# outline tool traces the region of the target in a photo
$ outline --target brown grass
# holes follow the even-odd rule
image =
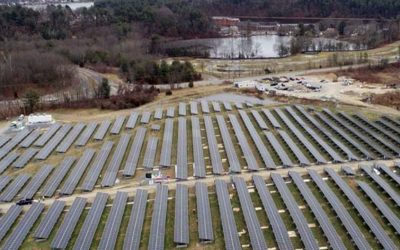
[[[400,76],[399,72],[400,68],[400,63],[393,63],[395,64],[390,64],[384,68],[378,66],[374,67],[361,68],[355,69],[350,69],[337,73],[340,75],[346,75],[350,77],[359,81],[368,83],[387,84],[393,84],[400,83]]]

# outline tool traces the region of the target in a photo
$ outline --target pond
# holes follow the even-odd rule
[[[288,48],[290,47],[293,36],[263,35],[256,35],[258,36],[242,37],[210,38],[202,39],[181,40],[167,43],[164,47],[166,49],[185,49],[192,52],[197,55],[204,54],[211,58],[227,59],[236,58],[275,58],[280,57],[280,47],[284,46]],[[365,48],[366,46],[354,44],[348,42],[325,38],[309,38],[303,43],[306,49],[310,51],[360,50]]]

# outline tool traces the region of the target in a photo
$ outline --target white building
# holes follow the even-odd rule
[[[250,80],[246,80],[248,81],[244,81],[234,82],[234,86],[238,88],[255,88],[259,83],[256,81]]]

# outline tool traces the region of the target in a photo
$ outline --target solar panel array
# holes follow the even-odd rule
[[[39,150],[35,148],[28,148],[23,154],[19,156],[19,158],[11,165],[15,168],[21,168],[25,167],[28,163],[34,156]]]
[[[188,175],[188,171],[187,152],[187,141],[186,118],[182,117],[179,117],[178,122],[178,133],[177,154],[177,163],[175,177],[178,179],[187,179]]]
[[[208,194],[208,189],[206,184],[201,182],[196,182],[195,184],[196,200],[197,216],[198,222],[198,232],[200,241],[214,241],[214,236],[212,224],[211,210],[210,205]]]
[[[243,109],[243,103],[239,102],[235,102],[235,107],[238,109]]]
[[[174,224],[174,242],[180,245],[189,245],[189,226],[188,203],[188,186],[181,184],[177,184],[176,187],[175,209]]]
[[[65,138],[57,148],[56,151],[60,153],[64,153],[68,150],[79,135],[85,127],[86,125],[82,123],[79,123],[75,125],[71,131]]]
[[[214,112],[221,112],[221,107],[219,102],[212,102],[212,104]]]
[[[125,121],[126,117],[124,116],[120,116],[116,118],[112,127],[111,126],[110,134],[114,134],[115,135],[119,134]]]
[[[275,129],[281,129],[281,125],[280,124],[271,112],[270,110],[266,109],[262,109],[262,111],[270,122]]]
[[[279,130],[277,131],[285,143],[290,149],[296,157],[300,164],[300,165],[304,165],[306,166],[311,164],[309,160],[308,159],[299,148],[297,145],[286,132],[287,131]]]
[[[6,135],[0,135],[0,148],[4,145],[10,140],[11,140],[11,137]]]
[[[210,111],[209,106],[207,101],[203,100],[199,103],[201,103],[201,107],[202,111],[203,114],[207,114],[211,112]]]
[[[104,120],[100,125],[93,137],[96,140],[103,140],[108,130],[111,125],[111,121],[109,120]]]
[[[57,123],[55,123],[45,132],[38,138],[34,144],[34,146],[36,146],[43,147],[57,131],[61,128],[61,124]]]
[[[274,150],[278,156],[284,167],[291,167],[294,165],[290,158],[286,152],[278,141],[273,133],[269,131],[264,131],[264,133],[268,141],[271,145]]]
[[[155,110],[154,119],[161,120],[163,117],[163,110],[160,106],[160,108],[158,108]]]
[[[165,125],[163,139],[162,145],[159,165],[167,167],[167,166],[171,166],[171,151],[173,135],[173,125],[174,127],[173,119],[168,118],[167,120],[166,118]]]
[[[148,190],[139,189],[136,193],[135,199],[133,204],[127,230],[125,235],[123,249],[131,250],[135,250],[139,249],[140,240],[142,231],[145,214],[147,204]],[[157,235],[153,236],[157,238]],[[158,211],[162,212],[161,210]]]
[[[29,180],[31,176],[27,174],[20,174],[22,175],[18,175],[7,187],[1,194],[0,197],[0,201],[7,202],[8,202],[12,201],[17,194],[28,181]]]
[[[143,167],[145,168],[152,169],[154,166],[154,161],[155,159],[158,142],[158,138],[156,137],[150,137],[148,140],[143,162]]]
[[[84,191],[92,191],[99,177],[102,170],[105,165],[113,147],[114,143],[111,141],[106,141],[96,156],[94,160],[92,165],[88,171],[88,172],[82,183],[81,188]]]
[[[396,143],[400,143],[398,136],[397,136],[389,130],[381,127],[376,124],[372,122],[371,122],[363,116],[358,114],[355,114],[353,117],[357,119],[359,121],[364,125],[376,132],[380,133],[384,135],[392,141]]]
[[[136,125],[139,115],[138,112],[132,112],[128,119],[128,120],[125,127],[128,129],[133,129]]]
[[[46,183],[44,187],[41,192],[41,195],[45,197],[52,197],[58,187],[64,179],[68,172],[77,158],[69,156],[65,157],[58,167],[55,169],[52,175]]]
[[[85,146],[90,139],[96,129],[98,124],[94,122],[92,122],[87,125],[85,129],[81,134],[76,141],[75,145],[78,146]]]
[[[1,175],[0,178],[0,192],[3,191],[6,186],[11,182],[12,178],[9,176],[5,175]]]
[[[168,186],[164,185],[157,185],[156,197],[154,203],[152,217],[149,240],[148,250],[155,250],[164,249],[165,230],[166,222],[167,209],[168,191]]]
[[[186,116],[186,104],[182,102],[180,102],[178,106],[178,115],[181,116]]]
[[[30,134],[31,130],[25,129],[23,129],[23,130],[19,132],[10,140],[2,147],[0,149],[0,159],[1,159],[9,153],[25,138]]]
[[[128,177],[134,176],[137,167],[140,154],[140,153],[142,149],[144,140],[146,133],[146,128],[142,127],[141,127],[137,129],[137,130],[127,158],[124,168],[123,173],[124,176],[130,176]]]
[[[27,148],[31,146],[36,140],[37,139],[39,138],[41,134],[39,129],[35,129],[37,130],[34,130],[18,145],[23,148]]]
[[[143,124],[148,124],[150,122],[151,114],[150,112],[143,112],[142,115],[140,123]]]
[[[103,187],[107,187],[114,186],[117,176],[119,170],[130,140],[130,135],[128,134],[123,134],[120,138],[120,139],[112,157],[104,174],[104,176],[101,182],[101,186]]]
[[[13,204],[15,205],[11,205],[7,211],[0,219],[0,242],[4,238],[19,216],[21,214],[22,210],[22,206],[20,206]]]
[[[229,165],[229,171],[238,173],[241,172],[241,168],[239,160],[234,148],[234,146],[229,132],[226,123],[222,115],[216,115],[217,121],[220,131],[224,146],[226,154],[228,159]]]
[[[232,109],[232,107],[230,103],[228,102],[223,102],[224,107],[226,111],[231,111]]]
[[[217,142],[214,129],[212,118],[209,116],[204,116],[204,120],[207,137],[208,146],[213,172],[213,174],[222,174],[224,170],[222,164],[221,156],[220,156]]]
[[[35,232],[34,237],[35,239],[39,239],[43,240],[48,239],[53,229],[60,217],[62,212],[63,212],[65,205],[65,201],[55,200],[50,207]]]
[[[19,156],[19,154],[15,152],[11,152],[5,157],[1,160],[0,161],[0,173],[3,173]]]
[[[269,129],[266,123],[261,116],[258,111],[254,110],[251,110],[251,112],[253,116],[259,127],[263,130],[269,130]]]
[[[36,193],[50,174],[53,170],[53,166],[49,165],[43,165],[39,170],[33,177],[26,187],[21,191],[20,196],[24,199],[32,199]]]
[[[190,111],[191,109],[190,113],[193,115],[197,115],[198,113],[198,106],[197,108],[198,103],[194,101],[190,102]]]
[[[69,132],[72,128],[73,127],[69,124],[64,124],[57,132],[48,142],[37,154],[35,157],[35,159],[44,160],[48,158],[48,157]]]
[[[173,118],[175,115],[175,108],[174,107],[169,107],[167,110],[167,114],[165,115],[169,118]]]
[[[392,179],[390,180],[392,180],[398,185],[400,185],[400,177],[392,171],[391,171],[389,167],[384,164],[380,163],[378,165],[377,163],[377,168],[382,171]]]
[[[200,121],[198,117],[193,116],[191,117],[192,133],[193,150],[194,166],[194,176],[199,177],[205,177],[206,173],[205,168],[204,156],[203,151],[202,139],[201,134]]]

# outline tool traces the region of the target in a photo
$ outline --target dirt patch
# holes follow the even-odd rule
[[[400,91],[392,91],[394,92],[390,92],[382,94],[374,94],[369,98],[369,102],[373,104],[376,104],[391,107],[397,109],[395,110],[400,110]]]
[[[400,67],[400,62],[398,63],[390,64],[385,67],[371,67],[354,69],[350,69],[338,72],[339,75],[345,75],[361,82],[380,84],[396,84],[400,83],[400,73],[399,75]]]

